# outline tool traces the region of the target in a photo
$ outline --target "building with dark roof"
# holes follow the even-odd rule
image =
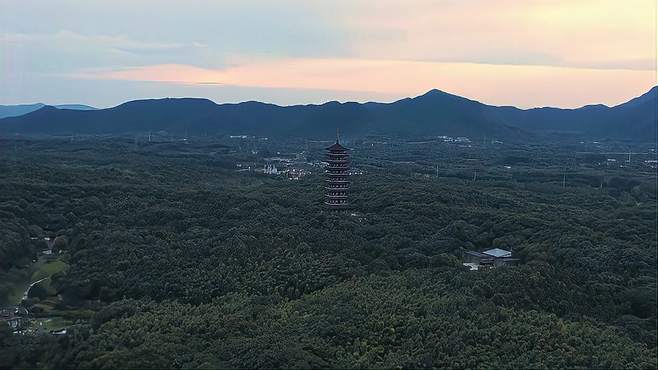
[[[470,267],[473,270],[477,270],[483,267],[495,267],[511,265],[515,264],[520,259],[511,257],[513,252],[498,248],[494,248],[481,252],[469,250],[463,251],[462,257],[463,259],[463,265]]]

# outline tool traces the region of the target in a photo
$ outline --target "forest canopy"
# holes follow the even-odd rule
[[[625,168],[603,166],[597,156],[576,157],[565,171],[562,163],[574,150],[569,147],[528,146],[479,149],[440,145],[423,148],[400,145],[380,149],[366,141],[353,143],[353,164],[364,172],[352,178],[352,211],[344,213],[329,212],[322,203],[324,176],[319,166],[298,181],[238,169],[259,168],[272,153],[302,153],[309,164],[321,159],[322,150],[296,142],[235,144],[229,141],[138,143],[124,139],[5,141],[0,149],[7,160],[0,164],[0,298],[5,302],[43,248],[43,236],[53,237],[59,257],[69,267],[53,275],[47,288],[22,303],[33,309],[47,307],[71,320],[66,335],[16,335],[0,324],[0,368],[203,368],[296,367],[368,368],[377,367],[503,368],[576,367],[605,368],[656,368],[656,174],[639,163]],[[462,251],[495,248],[512,249],[519,265],[473,272],[462,265]]]

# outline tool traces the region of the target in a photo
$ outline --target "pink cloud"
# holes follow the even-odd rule
[[[326,90],[352,92],[369,92],[401,97],[417,95],[433,88],[437,88],[492,104],[528,107],[539,106],[553,106],[574,107],[594,103],[616,104],[647,91],[655,82],[655,71],[618,69],[594,69],[521,65],[503,65],[464,63],[447,63],[370,59],[325,59],[287,58],[246,63],[224,68],[211,69],[185,65],[168,64],[112,70],[90,71],[74,76],[80,78],[138,81],[184,84],[218,84],[235,86],[286,89]]]

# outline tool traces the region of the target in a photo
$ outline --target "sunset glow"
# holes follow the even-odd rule
[[[201,95],[220,101],[237,101],[245,98],[288,104],[344,100],[394,100],[436,88],[496,105],[575,107],[593,103],[616,104],[641,94],[656,84],[656,2],[649,0],[613,1],[574,0],[426,1],[409,2],[385,0],[374,3],[368,1],[310,2],[283,1],[274,6],[238,5],[220,2],[194,1],[183,11],[170,0],[153,7],[148,1],[81,4],[67,1],[52,1],[33,11],[35,6],[16,1],[3,2],[1,20],[6,25],[0,34],[2,62],[3,103],[50,100],[54,90],[61,100],[110,105],[149,95],[166,96]],[[87,17],[106,13],[109,20],[133,8],[156,13],[161,21],[151,22],[128,14],[112,23],[102,19],[104,33],[99,33]],[[55,4],[61,9],[74,8],[78,17],[58,11],[54,19],[47,10]],[[95,86],[105,93],[92,102],[85,91]],[[186,28],[175,31],[162,19],[178,20]],[[69,86],[70,96],[61,97],[62,90],[54,86]],[[24,26],[26,22],[41,25],[28,32]]]

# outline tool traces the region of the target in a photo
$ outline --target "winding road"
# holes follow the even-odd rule
[[[23,301],[27,300],[30,289],[35,285],[39,283],[44,280],[48,279],[50,277],[45,277],[41,279],[34,282],[29,285],[23,295],[22,300]]]

